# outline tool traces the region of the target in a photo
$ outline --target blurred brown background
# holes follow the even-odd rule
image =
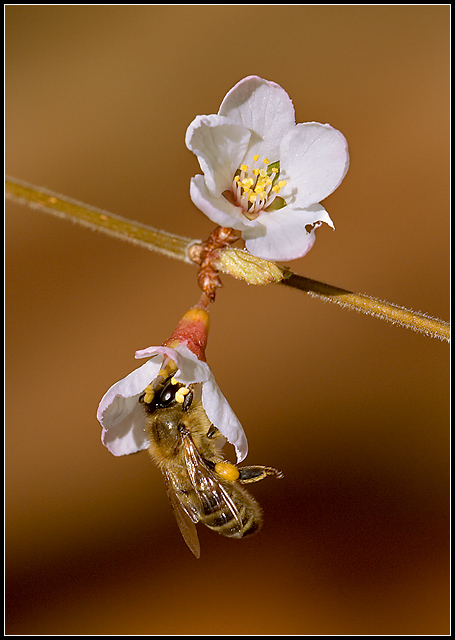
[[[134,350],[165,341],[183,313],[199,298],[194,269],[58,219],[7,202],[6,236],[6,631],[10,634],[228,635],[305,634],[448,634],[448,345],[318,301],[281,286],[253,289],[226,277],[213,309],[208,358],[219,384],[247,430],[250,446],[249,462],[276,466],[284,471],[284,480],[268,479],[252,488],[265,510],[264,530],[254,539],[234,542],[200,529],[202,556],[198,562],[187,549],[174,522],[161,476],[144,453],[117,459],[101,446],[95,408],[107,388],[138,365]],[[337,229],[320,228],[314,249],[291,267],[300,274],[449,319],[449,6],[148,6],[6,6],[6,173],[123,216],[190,237],[205,238],[214,226],[190,202],[188,186],[199,165],[184,144],[185,129],[197,114],[216,112],[225,93],[242,77],[255,73],[283,85],[295,103],[297,121],[328,122],[343,132],[350,145],[351,167],[341,187],[324,202]]]

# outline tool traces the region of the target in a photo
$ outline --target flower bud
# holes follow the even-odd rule
[[[264,285],[277,283],[291,275],[286,267],[281,267],[273,262],[254,256],[246,250],[228,248],[221,251],[217,257],[212,263],[220,272],[231,275],[236,278],[243,280],[249,284],[258,285]]]

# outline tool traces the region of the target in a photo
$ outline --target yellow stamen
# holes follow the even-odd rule
[[[269,158],[265,157],[262,161],[262,168],[254,164],[259,160],[260,156],[256,155],[252,157],[253,163],[251,167],[242,163],[233,178],[231,197],[223,193],[230,202],[235,201],[234,203],[241,207],[245,216],[252,221],[264,210],[269,211],[277,195],[286,184],[285,180],[278,182],[278,178],[280,174],[279,164],[278,160],[270,164]],[[283,199],[278,208],[285,207],[286,203]]]

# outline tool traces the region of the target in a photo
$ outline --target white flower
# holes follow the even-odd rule
[[[200,360],[187,346],[180,344],[173,348],[158,346],[135,352],[135,358],[151,358],[146,363],[112,386],[103,397],[98,408],[97,417],[103,428],[101,438],[104,445],[116,456],[127,455],[148,448],[148,440],[144,431],[145,421],[145,413],[143,405],[137,400],[146,388],[157,376],[165,356],[169,357],[178,366],[178,372],[174,376],[176,380],[185,384],[202,383],[202,404],[209,419],[229,442],[235,446],[238,463],[247,456],[248,446],[244,430],[218,386],[208,365]]]
[[[347,143],[343,135],[329,125],[312,122],[296,125],[293,104],[287,93],[278,85],[255,76],[248,76],[232,88],[225,97],[217,114],[196,117],[187,130],[186,146],[196,154],[204,175],[197,175],[191,179],[190,193],[193,203],[218,225],[240,230],[247,248],[253,255],[270,260],[289,260],[301,257],[311,249],[315,239],[314,230],[324,222],[334,227],[330,217],[319,203],[337,188],[346,174],[349,164]]]

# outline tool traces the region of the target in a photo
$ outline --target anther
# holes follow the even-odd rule
[[[175,397],[176,402],[183,404],[185,397],[190,391],[187,387],[182,387],[176,392]]]
[[[279,192],[286,184],[285,180],[278,182],[277,179],[280,171],[279,166],[279,161],[274,162],[270,167],[270,161],[266,156],[262,161],[262,169],[254,165],[259,159],[260,155],[255,155],[252,159],[253,165],[241,164],[233,178],[231,190],[231,199],[227,194],[223,193],[228,200],[243,209],[243,213],[248,219],[253,220],[260,214],[262,210],[266,210],[271,204]],[[280,206],[285,206],[286,202],[282,200],[283,204]]]

